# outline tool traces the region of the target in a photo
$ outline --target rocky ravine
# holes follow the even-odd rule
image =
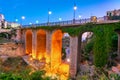
[[[1,43],[0,46],[0,56],[11,56],[16,57],[14,56],[19,56],[23,55],[23,49],[21,44],[16,44],[13,42],[9,42],[7,43]]]

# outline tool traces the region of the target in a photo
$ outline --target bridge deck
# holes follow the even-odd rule
[[[34,26],[35,27],[40,26],[38,27],[43,26],[58,26],[56,25],[64,27],[69,26],[69,27],[72,26],[76,26],[85,25],[87,23],[94,22],[90,20],[92,19],[88,18],[86,19],[72,20],[65,21],[55,22],[46,23],[36,24],[28,25],[24,25],[23,28],[26,27],[33,27]],[[120,22],[120,20],[105,20],[104,17],[101,17],[97,18],[97,19],[95,23],[98,24],[111,23],[113,23]]]

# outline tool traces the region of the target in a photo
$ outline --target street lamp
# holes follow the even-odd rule
[[[80,20],[82,16],[81,15],[77,16],[79,17]]]
[[[23,16],[21,17],[22,21],[21,19],[21,24],[22,26],[22,22],[25,18],[25,16]]]
[[[75,3],[73,8],[74,10],[73,19],[73,23],[75,23],[75,13],[77,9],[77,7]]]
[[[49,17],[52,13],[49,9],[48,11],[48,26],[49,24]]]
[[[29,24],[30,25],[32,25],[31,21]]]
[[[83,16],[79,15],[78,17],[79,17],[80,24],[81,22],[81,17]]]
[[[38,22],[40,21],[36,20],[36,24],[40,23]]]
[[[63,20],[61,19],[63,18],[59,18],[59,21]]]
[[[15,22],[18,22],[18,19],[15,19]]]

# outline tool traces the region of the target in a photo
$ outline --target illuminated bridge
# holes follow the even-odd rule
[[[46,23],[30,25],[26,25],[22,27],[23,28],[16,30],[18,31],[19,39],[23,42],[24,54],[31,55],[33,59],[43,60],[47,63],[50,63],[51,69],[49,69],[55,72],[53,72],[49,71],[52,73],[65,73],[64,76],[69,76],[69,73],[71,77],[75,77],[76,74],[79,69],[81,57],[81,42],[82,34],[85,32],[93,32],[93,34],[97,37],[101,37],[97,39],[95,39],[96,43],[96,44],[100,44],[100,42],[103,42],[107,44],[102,44],[102,46],[96,45],[93,46],[96,48],[100,48],[99,51],[93,50],[96,51],[92,53],[102,55],[107,55],[108,52],[103,53],[104,50],[105,52],[107,48],[102,48],[100,47],[105,47],[109,45],[109,43],[105,42],[106,40],[111,39],[111,37],[109,31],[112,32],[114,32],[118,34],[118,55],[120,58],[120,21],[118,20],[105,20],[102,16],[101,18],[97,18],[97,20],[86,19],[77,20],[73,21],[73,20],[57,22]],[[68,33],[70,36],[70,62],[66,63],[63,62],[61,58],[62,54],[62,38],[64,33]],[[103,62],[102,66],[104,66],[106,64],[108,57],[100,57],[96,55],[98,57],[95,57],[98,63],[102,60]],[[86,23],[90,23],[93,22],[92,24],[88,24]],[[57,27],[52,27],[52,26],[56,26]],[[96,61],[95,64],[96,65],[97,65]],[[68,26],[66,27],[63,26]],[[109,51],[108,49],[107,51]],[[76,26],[78,27],[75,27]]]

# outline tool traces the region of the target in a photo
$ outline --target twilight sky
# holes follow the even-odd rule
[[[73,19],[73,10],[74,2],[75,2],[77,7],[76,14],[76,18],[80,18],[78,17],[79,15],[83,16],[81,18],[87,18],[93,15],[98,16],[96,17],[101,17],[105,15],[106,15],[106,11],[117,9],[120,9],[120,0],[0,0],[0,13],[4,14],[6,21],[10,21],[11,22],[15,21],[15,19],[18,19],[18,23],[21,23],[22,19],[21,20],[21,16],[25,16],[26,17],[24,21],[22,23],[24,24],[35,23],[37,19],[39,22],[40,23],[45,23],[47,22],[48,14],[48,10],[49,8],[52,12],[52,14],[50,16],[50,22],[57,21],[59,21],[59,18],[62,18],[62,20],[68,20]]]

